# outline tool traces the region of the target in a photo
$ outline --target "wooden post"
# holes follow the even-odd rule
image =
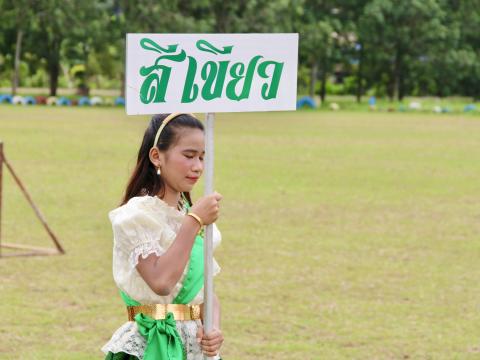
[[[4,162],[14,179],[17,184],[20,188],[22,192],[33,209],[38,218],[42,224],[53,241],[59,253],[64,254],[65,252],[57,239],[55,235],[51,230],[43,216],[40,211],[34,203],[26,189],[23,185],[19,178],[14,171],[12,167],[4,156]]]
[[[55,244],[56,250],[52,249],[33,246],[10,243],[0,243],[0,249],[5,248],[25,250],[33,250],[29,253],[11,254],[3,255],[4,256],[21,256],[65,254],[64,250],[57,238],[47,223],[40,211],[31,198],[29,194],[5,156],[3,148],[3,144],[0,140],[0,241],[1,239],[1,221],[2,199],[2,185],[3,165],[4,163],[22,192],[38,218]],[[0,253],[0,257],[2,257],[1,251]]]
[[[213,238],[213,224],[211,224],[206,226],[206,235],[204,245],[204,319],[204,333],[206,334],[211,332],[213,328]],[[206,113],[206,135],[205,176],[205,195],[213,193],[214,163],[214,141],[213,136],[215,113]],[[213,359],[213,357],[204,356],[204,359]]]
[[[3,178],[2,180],[3,174],[3,142],[0,141],[0,257],[2,256],[1,249],[1,236],[2,212],[2,186]]]

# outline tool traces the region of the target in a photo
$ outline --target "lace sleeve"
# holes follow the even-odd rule
[[[148,211],[137,204],[128,205],[117,209],[110,214],[114,236],[114,247],[116,252],[127,261],[130,269],[135,268],[138,264],[140,256],[144,259],[153,253],[159,256],[163,254],[176,236],[167,222],[166,216],[160,211],[155,212]]]
[[[153,253],[157,256],[163,255],[164,251],[158,242],[147,242],[136,246],[130,253],[129,258],[129,262],[131,269],[137,266],[139,261],[140,255],[144,259]]]

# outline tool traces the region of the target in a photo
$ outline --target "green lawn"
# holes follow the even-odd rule
[[[470,116],[387,113],[309,112],[292,113],[217,114],[216,126],[216,189],[224,195],[220,225],[224,240],[216,255],[222,269],[215,286],[223,305],[224,359],[329,359],[480,359],[480,118]],[[0,359],[102,359],[101,347],[125,320],[125,311],[111,276],[112,234],[107,214],[120,200],[148,119],[144,117],[126,117],[121,109],[14,107],[4,105],[0,107],[0,139],[4,140],[6,155],[66,249],[66,256],[0,258]],[[49,239],[4,167],[2,222],[2,240],[49,247]]]

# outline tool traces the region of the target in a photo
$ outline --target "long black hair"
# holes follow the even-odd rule
[[[163,179],[157,174],[157,170],[150,160],[149,156],[149,152],[152,147],[157,132],[164,120],[170,114],[159,114],[153,116],[145,132],[138,154],[137,163],[128,182],[123,200],[122,205],[128,202],[132,197],[148,195],[154,196],[160,193],[163,198],[165,190],[165,185]],[[181,114],[176,117],[167,124],[162,131],[156,146],[160,151],[165,152],[178,141],[182,128],[188,128],[204,130],[203,124],[197,119],[191,115],[187,114]],[[191,206],[191,198],[189,192],[183,194]]]

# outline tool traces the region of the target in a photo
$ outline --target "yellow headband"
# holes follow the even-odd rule
[[[163,121],[161,125],[157,131],[153,145],[153,147],[155,147],[160,137],[160,135],[163,130],[168,123],[172,120],[181,115],[191,115],[193,118],[193,114],[187,113],[172,113],[166,117]]]

